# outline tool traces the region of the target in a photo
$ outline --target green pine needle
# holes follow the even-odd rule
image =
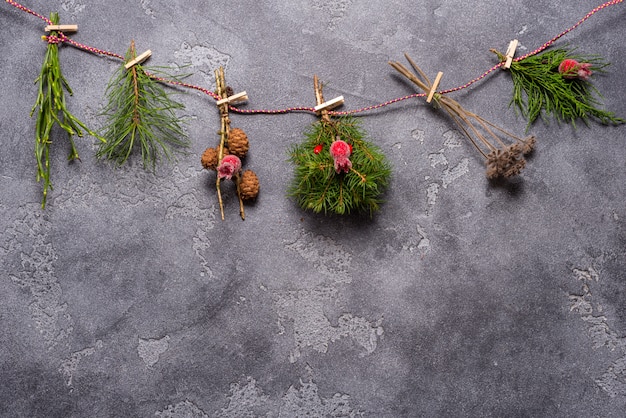
[[[103,135],[107,139],[107,143],[101,145],[96,157],[109,159],[122,166],[138,147],[140,150],[144,168],[151,167],[155,169],[157,162],[164,157],[169,161],[173,159],[173,149],[179,151],[188,146],[189,142],[180,118],[176,115],[176,111],[184,109],[184,105],[172,100],[159,82],[145,72],[139,63],[127,70],[122,65],[117,71],[108,86],[105,93],[108,97],[108,104],[101,113],[108,119]],[[126,54],[127,62],[135,58],[134,42]],[[153,69],[152,72],[172,79],[173,77]]]
[[[564,78],[558,71],[559,64],[566,59],[573,59],[581,63],[591,63],[593,72],[601,72],[608,64],[597,56],[586,56],[574,54],[564,49],[555,49],[518,61],[514,61],[510,68],[514,86],[513,97],[511,101],[528,121],[528,127],[540,117],[546,122],[551,115],[559,122],[564,121],[576,126],[576,121],[580,119],[587,125],[591,117],[604,124],[618,124],[626,121],[621,118],[617,117],[611,112],[599,108],[601,96],[595,87],[588,80]]]
[[[305,134],[304,142],[289,149],[290,160],[295,166],[294,178],[288,192],[290,196],[295,197],[298,203],[303,209],[315,212],[333,213],[342,215],[354,212],[367,213],[371,215],[380,208],[381,200],[380,196],[388,184],[391,171],[390,166],[385,157],[378,147],[363,139],[365,135],[363,130],[358,125],[357,120],[351,117],[344,117],[328,122],[321,120],[313,124]],[[352,168],[351,172],[339,174],[335,172],[333,159],[329,151],[337,136],[353,147],[351,156]],[[323,147],[317,155],[314,151],[319,144]]]
[[[68,160],[80,159],[72,135],[83,136],[83,131],[103,141],[105,140],[86,127],[86,125],[69,112],[66,105],[64,90],[70,95],[74,94],[61,71],[57,44],[49,42],[40,74],[35,82],[39,84],[37,99],[31,111],[31,118],[37,110],[35,137],[35,155],[37,162],[37,181],[43,181],[43,187],[42,208],[45,208],[48,189],[53,189],[50,178],[50,146],[52,142],[50,138],[51,132],[55,124],[67,132],[71,148]],[[59,24],[59,19],[58,13],[51,13],[50,18],[52,24]],[[58,36],[58,32],[51,30],[50,37]]]

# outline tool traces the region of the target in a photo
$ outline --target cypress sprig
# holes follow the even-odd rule
[[[83,131],[103,141],[104,139],[91,130],[82,122],[67,110],[64,92],[73,95],[71,88],[62,73],[58,53],[58,43],[51,40],[58,40],[58,31],[51,31],[49,35],[41,38],[49,42],[40,74],[35,82],[39,85],[37,99],[31,111],[31,118],[37,110],[35,136],[35,155],[37,163],[37,181],[43,181],[43,187],[42,208],[45,208],[48,189],[53,189],[50,177],[50,146],[52,142],[50,138],[51,132],[55,124],[67,132],[71,150],[67,160],[80,159],[77,149],[73,140],[73,135],[83,137]],[[55,25],[59,23],[58,13],[54,12],[50,16],[50,21]]]
[[[318,213],[322,212],[326,214],[332,213],[342,215],[355,212],[372,214],[379,209],[382,202],[381,195],[388,184],[391,171],[390,166],[380,149],[365,139],[365,134],[355,118],[348,116],[328,121],[322,120],[314,123],[306,132],[303,143],[293,146],[289,152],[291,161],[295,166],[294,178],[288,192],[290,196],[295,197],[299,205],[304,209]],[[353,147],[350,157],[353,167],[346,173],[336,173],[334,166],[334,161],[329,151],[331,145],[338,137]]]
[[[140,150],[144,168],[155,168],[158,161],[163,157],[172,161],[174,149],[179,151],[188,146],[189,141],[181,123],[181,119],[176,115],[177,111],[184,109],[184,105],[171,99],[161,84],[147,73],[139,63],[126,70],[122,65],[117,71],[107,87],[105,94],[108,98],[108,103],[102,112],[107,119],[103,135],[107,139],[107,143],[101,145],[96,157],[109,159],[122,166],[138,147]],[[127,62],[137,57],[133,41],[126,55]],[[151,69],[152,73],[165,76],[170,79],[176,78],[157,69]]]
[[[511,63],[510,71],[514,85],[512,103],[528,121],[528,127],[540,117],[546,122],[551,115],[559,122],[563,121],[576,126],[576,122],[579,118],[587,125],[591,117],[604,124],[619,124],[626,121],[622,118],[616,117],[612,112],[599,108],[601,95],[588,79],[566,77],[559,72],[559,65],[568,58],[583,63],[589,63],[592,71],[601,73],[608,64],[601,57],[594,55],[580,55],[564,49],[555,49]],[[495,52],[502,60],[502,53]]]

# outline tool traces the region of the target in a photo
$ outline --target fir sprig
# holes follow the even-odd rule
[[[549,116],[553,116],[559,122],[564,121],[576,126],[576,121],[580,119],[587,125],[591,117],[604,124],[618,124],[626,121],[621,118],[617,117],[611,112],[599,108],[601,95],[589,80],[564,76],[559,71],[559,66],[564,60],[571,59],[583,63],[591,64],[590,69],[596,72],[601,72],[608,64],[601,57],[593,55],[588,56],[576,54],[564,49],[555,49],[511,63],[510,71],[514,85],[512,103],[528,121],[529,126],[540,117],[547,122]],[[502,54],[494,51],[502,59]]]
[[[364,139],[365,134],[358,124],[356,119],[348,116],[328,121],[322,120],[315,122],[305,134],[304,142],[290,148],[290,160],[295,166],[294,178],[288,192],[290,196],[294,197],[302,208],[316,212],[333,213],[341,215],[357,212],[372,214],[378,210],[382,201],[380,196],[388,184],[391,169],[384,155],[377,146]],[[334,161],[329,151],[331,144],[338,138],[353,146],[350,158],[353,167],[346,173],[336,173],[334,166]]]
[[[37,110],[35,137],[35,155],[37,163],[37,181],[43,181],[43,189],[42,208],[45,208],[48,189],[53,189],[50,177],[50,146],[52,142],[50,138],[51,132],[55,124],[67,132],[71,148],[68,160],[79,159],[78,151],[73,140],[73,135],[83,137],[83,131],[99,139],[104,142],[104,139],[86,127],[87,126],[67,110],[64,90],[70,95],[74,94],[62,73],[58,53],[58,44],[51,40],[58,40],[58,31],[51,31],[49,35],[41,38],[49,42],[40,74],[35,82],[39,84],[37,99],[31,111],[31,118]],[[50,16],[51,23],[55,25],[59,23],[58,13],[53,12]]]
[[[101,113],[108,119],[103,135],[107,140],[107,144],[102,144],[97,153],[98,157],[113,160],[120,166],[127,161],[136,148],[140,149],[144,168],[150,167],[154,169],[157,163],[163,157],[170,161],[173,156],[173,149],[181,150],[190,144],[176,111],[184,109],[184,105],[172,100],[161,84],[147,73],[139,63],[126,70],[122,65],[117,71],[105,91],[109,102]],[[127,62],[135,58],[136,53],[133,41],[126,55]],[[161,74],[171,79],[176,78],[151,68],[152,73]]]

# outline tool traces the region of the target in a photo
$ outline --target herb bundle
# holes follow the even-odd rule
[[[587,125],[589,118],[594,118],[604,124],[616,124],[625,122],[625,120],[617,117],[611,112],[599,108],[601,96],[589,79],[593,71],[600,72],[608,65],[603,59],[597,56],[587,56],[575,54],[564,49],[555,49],[517,61],[512,62],[510,71],[514,85],[512,103],[528,121],[529,126],[540,117],[546,122],[549,116],[554,116],[558,122],[565,121],[574,125],[579,118]],[[506,58],[500,53],[493,50],[502,61]]]
[[[120,67],[107,87],[105,94],[108,96],[108,103],[101,113],[108,119],[103,135],[108,140],[98,149],[97,157],[111,159],[120,166],[126,162],[136,148],[140,149],[144,168],[152,167],[154,169],[163,156],[169,161],[173,156],[173,147],[178,150],[188,147],[189,142],[182,126],[181,119],[176,115],[176,111],[184,109],[184,105],[172,100],[161,84],[145,71],[140,64],[135,64],[127,70],[124,66]],[[126,63],[136,58],[135,45],[132,41],[126,56]],[[154,73],[162,73],[153,69]]]
[[[74,94],[61,71],[58,53],[59,33],[52,30],[49,35],[41,38],[49,43],[48,44],[41,72],[35,82],[39,84],[37,99],[31,111],[31,118],[37,110],[35,134],[35,155],[37,163],[37,181],[43,181],[43,189],[42,208],[45,208],[48,189],[53,189],[50,177],[50,146],[52,142],[50,135],[55,124],[67,132],[71,148],[68,160],[80,160],[78,151],[73,140],[73,134],[82,137],[84,131],[104,142],[103,138],[87,128],[85,124],[67,110],[64,89],[69,95]],[[59,23],[58,13],[54,12],[50,16],[50,20],[54,26]]]
[[[231,123],[229,115],[229,101],[225,100],[232,95],[232,88],[226,86],[224,68],[220,67],[215,73],[216,85],[216,94],[219,98],[223,98],[224,102],[218,105],[220,114],[221,128],[219,132],[220,142],[216,148],[207,148],[201,156],[201,164],[205,169],[216,171],[216,188],[222,221],[225,219],[223,202],[221,190],[221,179],[234,181],[236,186],[241,218],[245,221],[244,201],[251,201],[258,196],[260,186],[258,177],[254,171],[248,169],[242,172],[242,161],[247,155],[249,148],[249,141],[245,132],[240,128],[230,128]]]
[[[381,201],[380,196],[388,184],[391,171],[390,166],[379,148],[364,139],[365,134],[354,117],[347,116],[332,120],[326,117],[315,123],[305,132],[305,142],[292,147],[290,151],[290,160],[295,166],[294,178],[288,192],[290,196],[294,197],[302,208],[316,212],[333,213],[341,215],[357,212],[367,212],[371,215],[379,209]],[[346,164],[345,155],[349,155],[349,165]],[[341,149],[345,147],[349,147],[347,152]]]
[[[511,177],[519,174],[526,164],[524,157],[533,151],[536,141],[534,136],[521,138],[499,127],[476,114],[465,109],[456,101],[444,95],[437,93],[434,96],[435,103],[446,111],[466,137],[485,159],[487,170],[487,178],[494,179],[500,177]],[[389,62],[391,66],[425,92],[431,92],[432,84],[426,75],[406,53],[406,58],[415,71],[415,74],[399,62]]]
[[[305,141],[290,150],[290,160],[295,166],[294,178],[287,194],[296,198],[299,205],[304,209],[309,209],[317,213],[349,214],[354,211],[367,212],[371,215],[378,210],[381,202],[380,195],[388,184],[391,169],[379,148],[364,139],[365,134],[353,117],[343,117],[338,119],[329,121],[319,120],[305,134]],[[329,149],[339,137],[353,148],[350,156],[351,166],[347,172],[337,173],[333,157]]]

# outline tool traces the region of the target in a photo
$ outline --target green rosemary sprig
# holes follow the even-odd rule
[[[365,134],[355,118],[348,116],[328,121],[322,120],[314,123],[306,133],[304,142],[290,148],[290,160],[295,166],[294,178],[288,192],[290,196],[294,197],[302,208],[316,212],[333,213],[341,215],[353,212],[367,212],[371,215],[380,208],[380,195],[388,185],[391,169],[383,153],[374,145],[364,139]],[[352,166],[348,172],[336,173],[334,166],[334,161],[329,151],[332,143],[338,138],[352,146],[351,160]]]
[[[171,161],[173,154],[171,147],[186,148],[189,142],[182,126],[181,119],[176,115],[176,111],[184,109],[184,105],[172,100],[159,82],[145,72],[141,65],[137,64],[126,70],[122,65],[117,71],[107,87],[105,94],[108,98],[108,103],[101,113],[108,119],[103,134],[108,143],[101,144],[96,157],[110,159],[121,165],[126,162],[136,148],[140,148],[144,168],[154,168],[162,156]],[[137,57],[133,41],[126,55],[127,62]],[[173,79],[174,77],[152,69],[152,72]]]
[[[37,181],[43,181],[43,189],[42,208],[45,208],[48,189],[53,189],[50,178],[50,146],[52,142],[50,136],[55,123],[67,132],[71,148],[68,160],[80,159],[72,135],[83,136],[83,131],[103,141],[104,139],[86,127],[86,125],[69,112],[66,105],[64,89],[72,96],[73,92],[61,71],[57,43],[49,42],[40,74],[35,82],[39,84],[37,99],[31,111],[31,118],[37,110],[35,137],[35,155],[37,163]],[[50,15],[51,24],[58,24],[60,19],[57,12]],[[52,39],[58,39],[58,32],[52,30],[48,36]],[[48,37],[43,37],[44,40],[48,41]]]
[[[581,63],[588,63],[594,72],[601,72],[608,64],[600,57],[594,55],[590,56],[578,55],[564,49],[555,49],[517,61],[513,61],[510,70],[514,86],[512,103],[528,121],[528,127],[540,117],[546,122],[549,116],[553,116],[559,122],[564,121],[576,126],[576,121],[580,119],[587,125],[591,117],[604,124],[619,124],[626,121],[622,118],[616,117],[613,113],[599,108],[601,95],[588,79],[574,77],[567,77],[559,72],[559,65],[565,60],[571,59]],[[494,50],[501,60],[503,59],[502,54]]]

